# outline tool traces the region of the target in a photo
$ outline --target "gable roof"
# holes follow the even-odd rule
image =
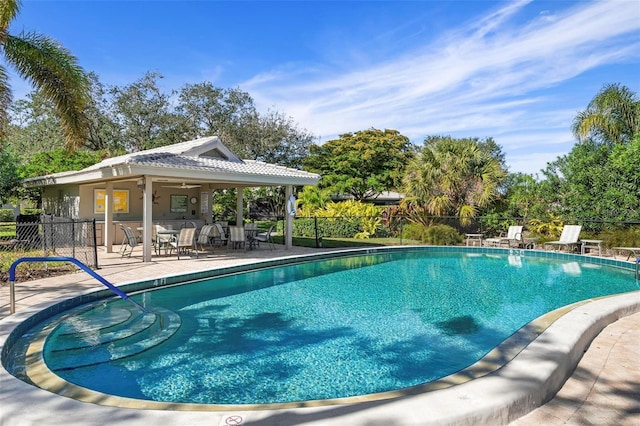
[[[110,158],[82,170],[58,173],[24,180],[25,186],[34,187],[67,184],[82,184],[112,180],[134,179],[146,175],[158,179],[162,178],[245,186],[300,185],[315,185],[321,179],[319,175],[299,170],[252,160],[243,160],[230,150],[215,135],[194,140]]]

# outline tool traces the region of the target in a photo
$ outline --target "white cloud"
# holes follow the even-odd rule
[[[509,21],[529,5],[529,0],[505,4],[502,8],[423,46],[417,47],[364,69],[343,70],[316,63],[307,69],[298,63],[294,72],[287,66],[258,75],[240,86],[250,92],[259,106],[274,107],[285,112],[306,128],[322,138],[373,127],[397,129],[413,139],[421,139],[426,135],[465,132],[470,136],[494,136],[528,128],[534,136],[550,126],[549,138],[563,136],[557,143],[565,143],[571,120],[577,110],[587,105],[579,105],[572,109],[566,106],[571,100],[563,99],[559,109],[538,110],[543,106],[549,109],[556,85],[597,67],[624,60],[637,61],[640,56],[640,22],[637,3],[631,1],[583,3],[559,13],[548,12],[536,16],[524,26],[517,26]],[[513,156],[512,171],[529,164],[530,160]],[[516,141],[499,141],[507,150],[522,146]],[[547,159],[556,153],[539,154]],[[561,124],[565,131],[553,130]]]

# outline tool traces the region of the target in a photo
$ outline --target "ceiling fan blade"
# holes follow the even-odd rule
[[[163,187],[168,188],[187,189],[198,188],[202,185],[197,185],[184,184],[180,185],[163,185]]]

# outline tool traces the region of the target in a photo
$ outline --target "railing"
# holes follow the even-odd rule
[[[48,262],[52,261],[59,262],[69,262],[74,264],[86,272],[108,288],[113,292],[124,300],[126,300],[133,304],[143,312],[148,313],[149,311],[144,307],[132,299],[130,299],[128,295],[116,287],[83,263],[74,258],[68,257],[24,257],[13,262],[9,270],[10,296],[10,313],[15,314],[15,271],[18,264],[25,262]]]

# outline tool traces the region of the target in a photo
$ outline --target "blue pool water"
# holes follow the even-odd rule
[[[179,315],[180,325],[171,337],[135,355],[108,362],[98,362],[99,352],[116,353],[119,343],[100,344],[100,334],[120,332],[112,328],[92,332],[97,364],[74,368],[68,364],[70,356],[59,357],[67,348],[70,331],[79,324],[99,324],[102,319],[129,315],[128,304],[119,299],[55,319],[58,324],[47,339],[44,357],[50,368],[67,381],[102,392],[147,400],[221,404],[251,404],[339,398],[394,390],[433,381],[470,366],[527,323],[552,310],[585,299],[637,290],[638,286],[632,271],[573,261],[514,256],[402,251],[352,256],[264,269],[145,292],[133,297],[151,309],[164,309]]]

